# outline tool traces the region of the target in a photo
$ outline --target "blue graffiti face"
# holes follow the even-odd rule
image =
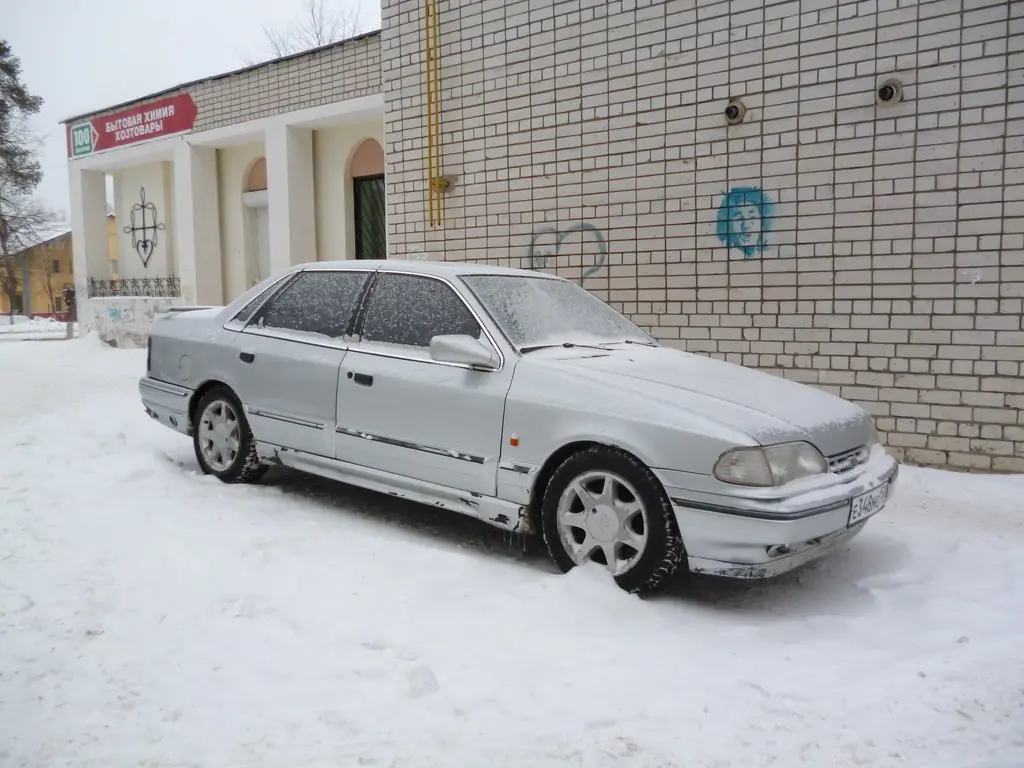
[[[768,245],[767,234],[771,228],[773,213],[773,205],[769,198],[757,187],[734,187],[725,194],[717,212],[717,234],[720,241],[728,248],[734,248],[741,251],[747,259],[760,255]]]

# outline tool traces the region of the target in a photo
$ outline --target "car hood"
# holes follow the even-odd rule
[[[522,363],[559,369],[562,374],[578,375],[629,394],[656,401],[668,407],[683,408],[742,432],[762,444],[808,439],[828,457],[858,447],[872,438],[874,428],[871,416],[859,406],[814,387],[739,365],[667,347],[654,347],[637,345],[599,350],[582,348],[543,350],[526,355]]]

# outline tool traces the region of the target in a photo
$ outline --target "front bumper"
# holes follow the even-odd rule
[[[139,379],[138,387],[141,399],[148,415],[168,427],[186,435],[190,434],[188,414],[189,401],[193,390],[145,376]]]
[[[884,500],[871,516],[881,510],[890,499],[895,487],[899,465],[880,445],[875,445],[867,462],[847,476],[830,477],[828,485],[793,492],[778,498],[752,498],[739,495],[729,497],[672,486],[670,477],[666,485],[689,559],[689,568],[693,572],[752,579],[772,577],[801,566],[826,554],[856,536],[870,517],[851,522],[851,505],[855,498],[885,485]]]

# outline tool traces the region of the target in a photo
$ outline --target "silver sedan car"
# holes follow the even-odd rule
[[[564,572],[588,560],[604,565],[621,588],[635,592],[657,589],[683,564],[692,572],[747,578],[771,577],[809,562],[854,537],[891,497],[899,467],[878,441],[871,416],[858,406],[816,388],[729,363],[660,345],[632,322],[577,284],[548,274],[460,262],[406,262],[386,260],[302,264],[251,289],[227,307],[176,309],[159,317],[151,329],[146,372],[138,386],[148,416],[192,438],[200,469],[227,482],[255,482],[270,465],[280,465],[462,513],[507,530],[542,536],[553,560]]]

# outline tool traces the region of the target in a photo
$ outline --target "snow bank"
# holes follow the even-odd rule
[[[907,468],[893,504],[850,547],[816,566],[769,583],[699,581],[648,601],[623,594],[596,566],[556,575],[547,560],[477,522],[332,483],[285,474],[264,487],[227,486],[199,474],[188,441],[146,419],[135,391],[146,351],[113,350],[90,338],[61,344],[0,344],[0,369],[18,373],[5,381],[0,414],[0,764],[46,766],[162,765],[499,767],[630,766],[912,766],[916,768],[1007,768],[1024,763],[1024,507],[1024,478],[967,476]]]
[[[31,318],[21,315],[14,316],[12,324],[10,316],[4,314],[0,319],[0,341],[27,341],[66,338],[66,323],[58,321],[52,318]],[[77,322],[74,327],[77,331]]]
[[[7,333],[27,333],[31,332],[65,330],[66,324],[49,317],[31,318],[20,315],[14,316],[12,324],[10,315],[1,315],[0,320],[0,334]]]

